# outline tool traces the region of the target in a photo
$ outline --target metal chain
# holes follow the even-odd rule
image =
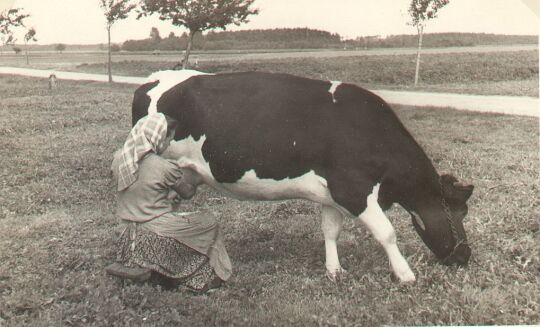
[[[441,194],[441,203],[443,207],[443,211],[445,212],[446,218],[450,226],[451,232],[452,232],[452,236],[456,243],[452,252],[442,261],[446,261],[454,255],[458,247],[463,244],[467,245],[468,244],[466,240],[466,239],[460,237],[457,231],[452,218],[452,213],[449,206],[446,201],[444,197],[443,187],[441,181],[440,177],[439,179],[439,183]]]

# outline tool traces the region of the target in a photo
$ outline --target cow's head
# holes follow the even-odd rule
[[[439,180],[440,186],[440,192],[429,196],[426,201],[422,201],[417,207],[417,212],[410,211],[414,227],[424,242],[435,254],[443,263],[448,264],[456,263],[462,265],[467,264],[471,254],[471,250],[467,242],[467,238],[463,225],[463,220],[469,210],[466,203],[473,191],[473,185],[466,185],[460,182],[454,177],[450,175],[442,175]]]

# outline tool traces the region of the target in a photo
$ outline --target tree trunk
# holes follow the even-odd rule
[[[109,25],[107,26],[108,40],[108,79],[109,83],[112,83],[112,79],[111,64],[111,32],[110,34],[111,26]]]
[[[25,41],[25,50],[26,60],[26,64],[29,65],[29,59],[28,52],[27,41]]]
[[[417,28],[419,37],[418,42],[417,56],[416,63],[415,75],[414,84],[415,88],[417,86],[419,78],[420,59],[422,43],[423,29],[423,27],[420,23]]]
[[[182,69],[186,69],[188,64],[188,61],[192,46],[195,33],[197,32],[195,31],[191,31],[190,29],[190,33],[187,47],[185,53],[182,65]]]

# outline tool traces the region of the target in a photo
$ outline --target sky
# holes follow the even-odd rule
[[[260,9],[259,15],[249,17],[251,22],[238,26],[231,25],[227,30],[307,27],[337,33],[347,39],[362,36],[408,34],[416,34],[416,29],[406,23],[410,20],[406,9],[411,0],[256,0],[253,6]],[[425,30],[428,33],[453,32],[471,32],[505,34],[538,35],[540,27],[540,0],[450,0],[449,4],[440,11],[438,18],[429,22]],[[106,43],[107,39],[104,14],[99,5],[100,0],[0,0],[0,11],[8,8],[21,7],[31,15],[26,22],[28,27],[36,27],[38,44],[64,43],[69,44],[91,44]],[[112,42],[121,43],[129,39],[143,39],[148,37],[152,27],[157,27],[162,37],[166,37],[172,31],[178,36],[186,30],[165,21],[160,21],[156,16],[137,20],[133,14],[127,19],[119,21],[112,28]],[[25,34],[21,31],[18,35],[18,41]]]

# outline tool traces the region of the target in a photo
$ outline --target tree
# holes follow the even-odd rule
[[[24,27],[24,20],[30,15],[22,13],[22,8],[15,8],[7,10],[0,12],[0,39],[2,42],[1,46],[12,44],[16,41],[14,34],[15,30],[20,27]]]
[[[20,47],[14,46],[13,45],[12,49],[15,53],[16,54],[18,55],[19,54],[23,51],[22,50]]]
[[[61,53],[65,50],[67,46],[65,44],[59,43],[60,44],[56,44],[55,49],[57,51]]]
[[[194,35],[197,33],[218,28],[226,30],[226,26],[232,24],[239,25],[248,21],[247,16],[258,14],[258,9],[249,8],[255,0],[140,0],[140,11],[138,17],[154,14],[159,14],[160,20],[170,20],[174,26],[185,27],[189,30],[189,37],[183,60],[182,68],[186,69],[193,42]]]
[[[35,28],[31,27],[33,28],[28,29],[28,30],[24,37],[25,47],[26,63],[29,64],[28,47],[28,43],[29,41],[33,41],[35,42],[38,40],[35,38],[36,32]]]
[[[436,18],[439,10],[443,7],[449,3],[449,0],[412,0],[408,10],[408,12],[412,19],[410,25],[417,27],[418,37],[418,45],[414,84],[416,87],[418,83],[419,74],[420,60],[420,56],[422,44],[422,38],[425,26],[428,20]]]
[[[136,5],[131,3],[130,4],[131,0],[100,0],[100,5],[104,12],[107,21],[106,26],[108,38],[108,78],[109,82],[112,82],[111,61],[111,29],[114,23],[118,20],[127,18],[130,11],[136,7]]]
[[[160,42],[162,38],[161,37],[159,31],[156,27],[152,27],[150,34],[150,37],[156,44]]]

